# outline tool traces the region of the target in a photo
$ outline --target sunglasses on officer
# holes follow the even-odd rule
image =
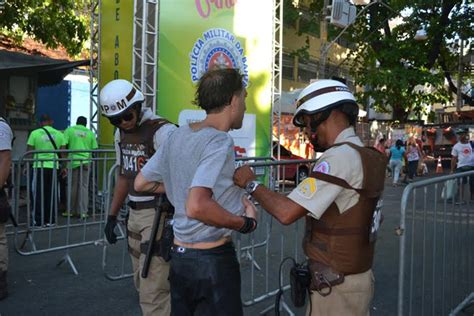
[[[130,121],[134,118],[134,115],[132,111],[131,111],[122,115],[111,117],[108,118],[111,124],[117,126],[121,124],[123,120],[127,122]]]

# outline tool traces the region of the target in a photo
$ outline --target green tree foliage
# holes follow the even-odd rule
[[[87,6],[88,0],[6,0],[3,8],[0,12],[0,34],[13,40],[20,43],[25,36],[31,37],[41,42],[50,48],[57,48],[60,44],[66,49],[69,55],[73,56],[78,54],[82,51],[84,43],[88,37],[88,26],[87,21],[89,20]]]
[[[464,39],[465,52],[472,51],[472,43],[474,36],[474,7],[469,0],[446,0],[442,1],[424,0],[383,0],[384,5],[380,3],[371,4],[345,32],[344,37],[356,44],[345,64],[350,64],[352,75],[359,86],[365,87],[364,91],[357,94],[360,102],[366,104],[370,96],[374,101],[372,105],[379,112],[393,112],[393,118],[402,122],[407,121],[411,112],[417,116],[424,112],[427,105],[439,102],[445,103],[457,93],[458,64],[460,51],[459,46],[459,36]],[[427,31],[427,39],[423,41],[416,41],[415,34],[422,26]],[[467,67],[463,75],[463,83],[473,79],[472,70]],[[462,93],[464,103],[474,105],[471,95]],[[312,14],[321,16],[321,8],[317,8]],[[358,11],[364,8],[359,6]]]

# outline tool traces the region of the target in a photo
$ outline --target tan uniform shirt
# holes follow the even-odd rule
[[[359,194],[353,190],[343,188],[337,185],[313,178],[309,177],[303,181],[289,194],[289,198],[309,211],[308,215],[312,216],[318,220],[334,201],[342,214],[345,211],[356,204],[359,198]],[[313,170],[329,174],[345,180],[352,186],[356,188],[361,188],[363,180],[363,175],[361,158],[358,152],[354,149],[347,145],[342,145],[337,147],[333,147],[325,151],[318,161]],[[355,135],[354,127],[349,127],[340,133],[335,140],[335,144],[345,142],[350,142],[363,147],[363,145],[359,137]]]

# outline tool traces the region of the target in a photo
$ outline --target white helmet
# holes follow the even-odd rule
[[[144,97],[141,91],[135,88],[129,81],[121,79],[117,79],[109,82],[101,89],[99,101],[100,101],[101,111],[102,114],[107,117],[112,117],[120,114],[136,103],[144,101]]]
[[[323,79],[314,82],[309,85],[300,93],[296,103],[296,111],[293,120],[293,125],[304,128],[303,115],[311,115],[343,105],[346,106],[341,110],[350,116],[357,115],[358,111],[358,107],[355,98],[346,85],[341,82],[334,80]]]

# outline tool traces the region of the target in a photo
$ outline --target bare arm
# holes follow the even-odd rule
[[[127,180],[124,176],[120,175],[119,174],[117,182],[115,186],[114,192],[111,204],[110,209],[109,215],[112,215],[117,216],[120,209],[128,194],[128,184]]]
[[[4,185],[4,184],[8,178],[10,172],[11,164],[11,151],[9,150],[2,150],[4,151],[0,151],[0,187]]]
[[[141,172],[139,172],[134,182],[134,187],[135,191],[140,192],[145,192],[153,194],[164,193],[165,193],[165,188],[163,183],[161,183],[154,181],[150,181],[146,180]]]
[[[451,163],[451,172],[453,173],[455,171],[457,164],[458,159],[457,156],[452,156]]]
[[[276,218],[279,222],[285,225],[288,225],[305,216],[308,212],[307,210],[298,204],[286,197],[270,190],[263,185],[259,185],[252,195],[266,211]],[[234,174],[234,183],[243,189],[249,181],[255,180],[255,176],[249,166],[244,165],[236,170]]]
[[[208,225],[236,230],[238,231],[244,224],[244,219],[240,216],[232,214],[216,202],[212,197],[212,193],[211,189],[202,187],[195,187],[190,190],[186,203],[186,213],[188,217],[198,220]],[[247,216],[255,218],[255,215],[250,214],[246,214]]]

